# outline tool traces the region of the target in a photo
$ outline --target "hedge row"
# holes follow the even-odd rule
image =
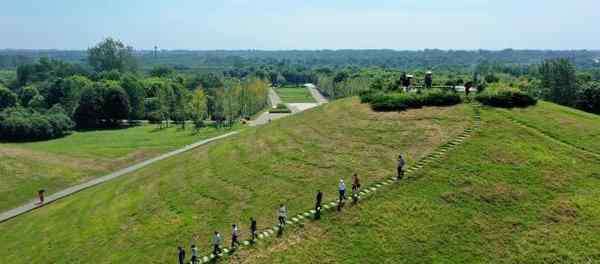
[[[461,98],[457,93],[443,91],[438,89],[435,89],[421,93],[400,93],[388,94],[373,92],[365,92],[360,94],[361,102],[366,103],[370,103],[372,109],[376,111],[401,111],[412,108],[419,108],[425,106],[449,106],[458,104],[462,102]]]
[[[21,108],[8,108],[0,112],[0,140],[18,141],[40,140],[54,138],[62,136],[70,132],[74,125],[73,121],[63,112],[50,110],[46,113],[40,113],[34,110]]]
[[[485,105],[496,107],[510,108],[515,107],[525,107],[537,104],[537,100],[531,96],[521,91],[514,89],[503,89],[501,90],[487,90],[479,94],[475,98],[476,100]]]
[[[291,113],[292,111],[284,104],[278,104],[276,107],[269,110],[269,113]]]

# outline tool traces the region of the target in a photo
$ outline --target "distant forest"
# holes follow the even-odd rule
[[[299,50],[277,51],[247,50],[218,50],[210,51],[164,50],[154,51],[142,50],[134,51],[134,56],[138,58],[141,68],[150,69],[158,65],[168,65],[179,70],[209,68],[220,69],[234,67],[241,67],[253,65],[297,65],[312,68],[323,67],[340,68],[350,66],[396,68],[409,70],[429,68],[438,70],[455,69],[471,70],[477,65],[484,62],[521,67],[540,63],[547,59],[568,58],[578,69],[587,69],[600,67],[600,50],[514,50],[510,49],[498,51],[480,50],[472,51],[428,49],[420,51],[372,50]],[[6,50],[0,50],[0,69],[7,69],[14,68],[20,65],[35,62],[38,58],[46,57],[72,63],[86,63],[87,51],[41,50]]]

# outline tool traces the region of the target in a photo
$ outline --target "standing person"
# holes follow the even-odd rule
[[[257,237],[257,223],[255,219],[251,217],[250,219],[251,223],[250,227],[251,237],[251,242],[255,242],[255,241]]]
[[[221,234],[217,231],[215,231],[212,240],[213,249],[213,253],[217,258],[218,256],[218,254],[222,252],[220,246],[222,242],[222,239]]]
[[[184,264],[185,262],[185,251],[182,246],[178,246],[178,263],[180,264]],[[193,263],[193,259],[192,257],[192,261]],[[192,248],[194,247],[193,245]]]
[[[286,223],[287,213],[287,209],[284,204],[280,204],[280,206],[278,210],[278,218],[280,226],[283,227]]]
[[[231,248],[233,249],[239,246],[240,244],[239,239],[238,241],[239,236],[239,232],[238,228],[236,224],[234,224],[232,225],[231,242]]]
[[[404,169],[403,169],[405,165],[405,161],[402,154],[401,153],[398,157],[397,166],[397,180],[401,180],[404,176]]]
[[[354,190],[355,186],[356,188],[360,189],[361,186],[359,177],[358,177],[357,173],[354,173],[353,177],[353,181],[352,186]]]
[[[343,179],[340,179],[339,186],[338,184],[339,196],[339,201],[342,201],[346,199],[345,195],[346,187]]]
[[[191,262],[192,264],[196,264],[199,263],[198,254],[198,249],[196,245],[192,245],[191,248]],[[185,258],[185,253],[183,250],[183,258]],[[181,255],[182,253],[180,250],[180,258],[181,260]]]
[[[323,194],[319,189],[316,196],[315,212],[316,211],[315,215],[315,219],[317,220],[320,219],[321,210],[321,206],[322,202]]]
[[[43,204],[44,202],[44,198],[45,190],[43,189],[42,189],[38,190],[38,192],[39,204]]]

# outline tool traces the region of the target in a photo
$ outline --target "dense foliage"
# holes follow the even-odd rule
[[[489,89],[485,91],[480,93],[475,97],[477,101],[481,102],[482,104],[497,107],[509,108],[516,107],[525,107],[537,104],[537,99],[517,89],[500,88],[498,89]]]
[[[34,110],[17,107],[18,108],[8,108],[0,112],[0,139],[13,141],[36,140],[48,139],[63,136],[72,129],[74,125],[71,120],[60,107],[54,107],[43,114]]]
[[[399,93],[382,93],[374,92],[361,94],[361,102],[370,104],[373,110],[378,111],[401,111],[412,108],[420,108],[424,106],[446,106],[458,104],[462,102],[461,97],[456,93],[436,89],[432,89],[421,93],[409,93],[405,92]]]

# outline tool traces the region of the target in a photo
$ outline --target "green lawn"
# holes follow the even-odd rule
[[[314,192],[318,189],[324,190],[327,201],[335,196],[338,181],[342,177],[349,181],[352,173],[357,171],[365,184],[391,176],[394,170],[396,156],[400,152],[406,153],[410,164],[463,131],[471,122],[472,110],[468,105],[440,108],[426,108],[396,113],[375,113],[366,105],[361,105],[355,97],[334,102],[260,127],[246,129],[238,135],[157,163],[127,176],[85,191],[4,223],[0,224],[0,263],[63,263],[82,262],[105,263],[169,263],[175,261],[176,246],[181,244],[188,248],[191,243],[199,244],[201,253],[208,253],[210,233],[218,229],[225,235],[227,244],[230,225],[236,222],[242,224],[243,238],[247,238],[248,218],[253,215],[258,219],[259,229],[270,227],[276,222],[275,209],[280,202],[287,203],[291,215],[312,207]]]
[[[316,102],[306,87],[297,87],[285,86],[274,89],[284,103],[314,103]]]
[[[426,167],[413,178],[379,193],[359,205],[340,214],[327,214],[321,222],[307,225],[279,239],[253,250],[243,252],[231,259],[231,263],[596,263],[600,261],[600,161],[542,136],[536,132],[513,123],[497,110],[489,109],[482,112],[483,123],[481,130],[435,165]],[[598,130],[600,122],[591,120],[595,118],[584,113],[549,104],[543,102],[539,107],[523,110],[515,110],[523,120],[531,120],[532,124],[545,129],[560,139],[579,143],[590,138],[594,131],[577,129],[582,122]],[[559,128],[554,125],[567,117],[574,121],[576,125],[562,124]]]
[[[0,211],[17,206],[35,197],[38,189],[43,188],[51,193],[90,179],[94,177],[103,175],[139,161],[147,159],[196,141],[227,132],[213,128],[206,128],[195,134],[189,126],[187,130],[172,127],[165,129],[157,129],[156,125],[145,125],[125,129],[93,131],[87,132],[76,132],[66,137],[52,140],[29,143],[0,143],[0,201]]]
[[[547,102],[539,102],[537,106],[523,109],[503,110],[508,114],[514,117],[514,118],[540,130],[552,137],[584,149],[600,154],[600,116],[571,108]]]

